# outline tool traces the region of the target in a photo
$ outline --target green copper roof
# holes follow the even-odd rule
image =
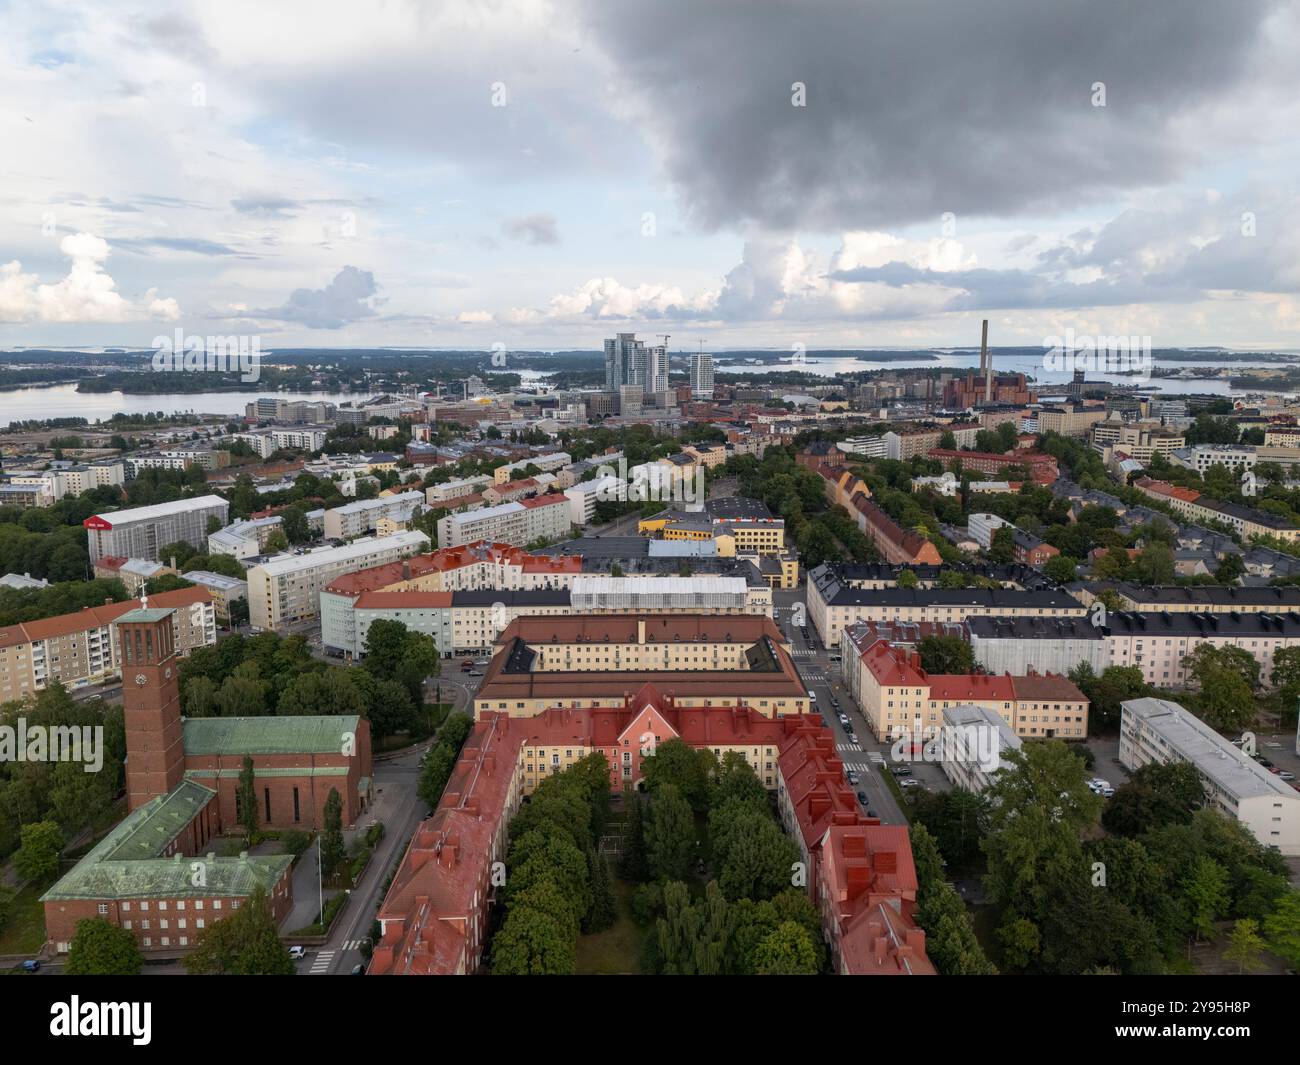
[[[192,781],[185,781],[170,793],[158,797],[131,813],[41,897],[41,902],[78,899],[117,900],[160,896],[169,898],[246,897],[258,883],[270,892],[292,862],[291,856],[211,857],[157,856],[215,793]]]
[[[157,857],[217,793],[195,782],[184,781],[168,794],[156,798],[138,809],[118,826],[119,839],[112,850],[103,856],[108,860],[137,860]]]
[[[116,619],[117,624],[125,623],[156,622],[169,618],[175,612],[174,608],[137,608]]]
[[[355,737],[360,719],[355,715],[324,715],[314,716],[207,718],[184,718],[183,723],[183,745],[186,755],[324,754],[344,752],[345,737]],[[347,749],[354,750],[356,744],[350,743]]]

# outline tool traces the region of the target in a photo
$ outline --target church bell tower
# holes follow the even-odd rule
[[[126,775],[129,807],[131,811],[178,786],[183,781],[184,759],[178,676],[171,609],[148,608],[146,597],[142,594],[141,605],[116,621],[120,653],[127,756]]]

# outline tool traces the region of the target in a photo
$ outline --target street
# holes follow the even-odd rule
[[[835,736],[837,752],[847,768],[856,774],[859,783],[851,785],[853,792],[862,791],[867,795],[867,806],[885,824],[904,825],[908,823],[898,802],[870,757],[875,752],[888,761],[890,745],[874,739],[861,712],[842,682],[839,663],[830,662],[831,651],[821,647],[814,630],[809,628],[810,641],[806,641],[790,619],[796,603],[806,610],[799,590],[778,590],[774,595],[776,621],[787,637],[794,662],[808,690],[816,694],[816,703],[824,724]],[[913,775],[930,787],[946,785],[946,780],[937,766],[913,764]],[[841,711],[849,718],[856,742],[852,741],[836,715]]]

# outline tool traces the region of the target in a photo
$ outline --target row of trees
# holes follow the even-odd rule
[[[411,631],[399,622],[379,620],[372,624],[367,638],[367,654],[361,665],[345,668],[328,665],[313,657],[303,637],[263,633],[254,636],[230,635],[215,646],[196,649],[181,665],[182,705],[187,716],[291,716],[325,714],[356,714],[368,718],[375,738],[423,729],[424,679],[438,674],[441,661],[431,638]]]
[[[774,819],[770,797],[745,757],[730,751],[719,761],[712,752],[672,740],[658,746],[653,756],[643,761],[643,777],[650,797],[629,796],[620,875],[638,885],[634,895],[633,912],[647,927],[641,964],[646,971],[668,974],[719,974],[799,975],[821,972],[827,959],[818,916],[806,893],[806,874],[796,847]],[[696,816],[707,818],[707,847],[699,838]]]
[[[1260,845],[1243,826],[1203,807],[1194,773],[1188,767],[1151,767],[1118,790],[1102,822],[1113,834],[1101,837],[1095,832],[1103,801],[1086,787],[1084,762],[1061,741],[1031,743],[1007,756],[1008,765],[988,791],[987,833],[981,843],[987,862],[986,893],[1000,915],[997,939],[1005,966],[1019,972],[1055,974],[1098,972],[1155,973],[1167,971],[1181,953],[1199,939],[1211,938],[1224,919],[1250,920],[1273,929],[1280,950],[1290,936],[1300,942],[1300,925],[1284,929],[1288,913],[1300,910],[1288,885],[1285,864],[1277,853]]]
[[[593,754],[543,781],[511,822],[505,893],[505,918],[491,945],[492,972],[507,975],[550,975],[574,973],[578,932],[598,932],[610,926],[618,916],[611,872],[597,849],[609,805],[608,764],[602,754]]]
[[[22,827],[51,821],[65,838],[73,838],[114,802],[124,783],[125,732],[122,705],[96,700],[75,701],[63,686],[56,682],[29,701],[7,703],[0,707],[0,725],[17,730],[19,716],[25,719],[29,736],[37,726],[45,729],[74,728],[80,736],[84,729],[102,729],[102,751],[92,752],[83,748],[83,758],[103,759],[99,772],[86,772],[86,761],[0,758],[0,858],[11,854],[20,846]]]

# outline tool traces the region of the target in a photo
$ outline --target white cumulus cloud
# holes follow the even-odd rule
[[[64,237],[60,243],[60,251],[71,260],[68,274],[56,283],[44,284],[36,274],[24,273],[18,259],[0,266],[0,322],[116,323],[151,318],[173,320],[179,317],[180,309],[175,299],[158,297],[156,288],[147,292],[143,304],[135,304],[116,290],[116,283],[102,265],[111,252],[108,243],[94,234],[82,232]]]

